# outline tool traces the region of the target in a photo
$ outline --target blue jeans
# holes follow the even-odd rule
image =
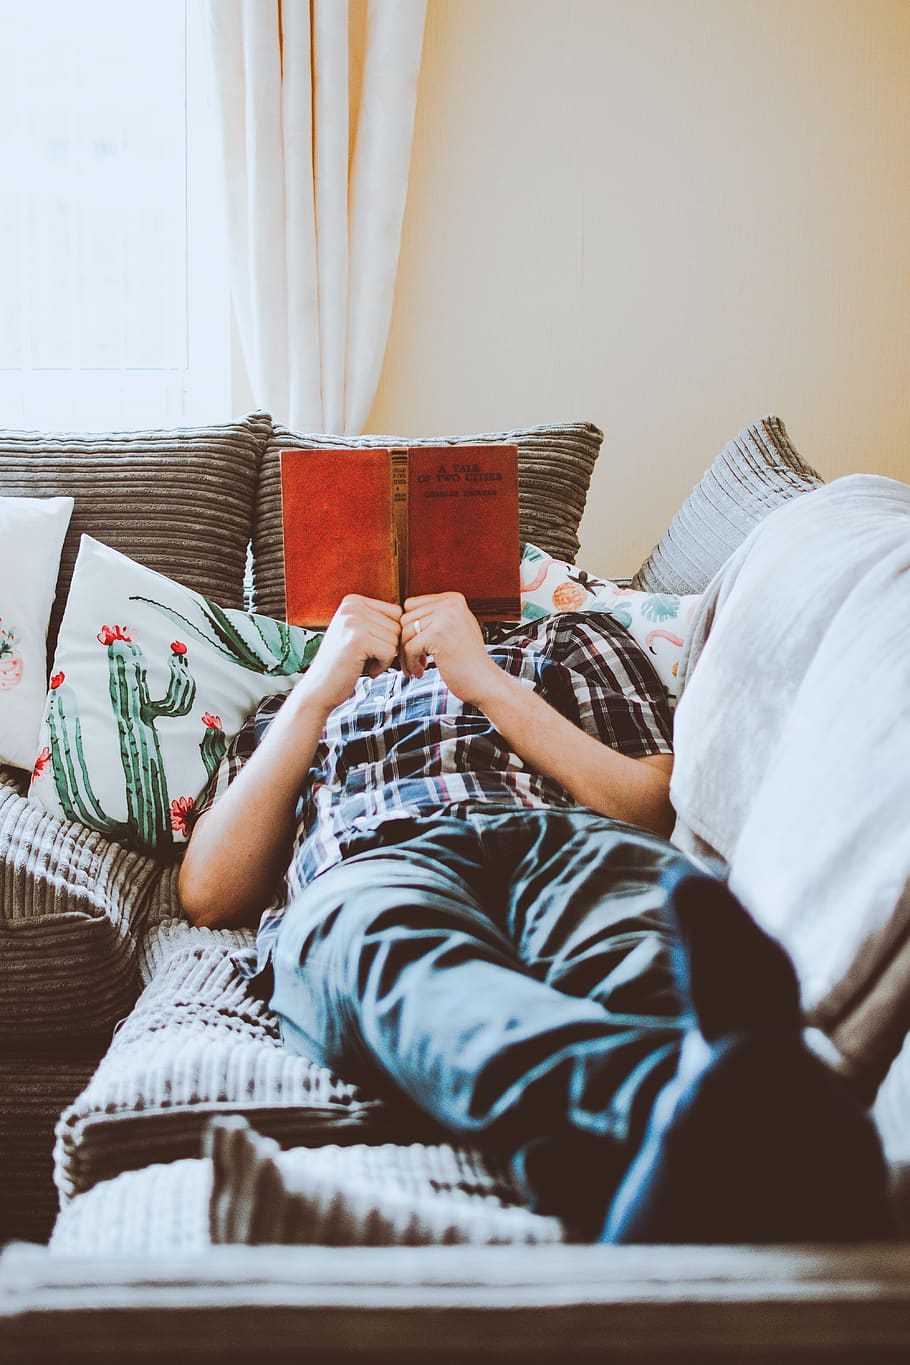
[[[284,1044],[377,1093],[402,1093],[452,1133],[511,1166],[537,1210],[559,1214],[579,1237],[597,1235],[609,1200],[641,1143],[656,1096],[673,1075],[689,1018],[676,986],[671,959],[673,935],[659,878],[689,860],[658,836],[582,809],[476,809],[467,815],[391,821],[364,838],[343,862],[316,878],[288,908],[275,946],[272,1008],[280,1017]]]

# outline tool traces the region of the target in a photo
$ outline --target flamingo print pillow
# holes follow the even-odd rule
[[[0,688],[0,762],[29,771],[34,763],[47,684],[46,640],[48,623],[55,592],[62,547],[74,504],[72,497],[35,498],[23,497],[0,497]]]
[[[41,808],[92,827],[126,846],[165,855],[188,839],[197,807],[234,734],[264,695],[289,691],[314,656],[322,635],[263,616],[228,610],[85,535],[79,549],[43,709],[29,796]]]
[[[700,594],[682,595],[641,591],[622,587],[611,581],[597,578],[583,570],[552,558],[532,544],[524,544],[521,563],[522,620],[533,620],[557,611],[598,611],[608,613],[631,634],[647,654],[664,687],[672,707],[679,694],[678,667],[686,634],[700,599]]]

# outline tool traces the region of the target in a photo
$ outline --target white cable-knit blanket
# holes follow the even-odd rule
[[[702,840],[729,866],[731,886],[761,923],[785,943],[797,963],[807,1012],[826,1028],[855,1067],[876,1080],[910,1024],[910,486],[877,476],[853,475],[799,498],[772,513],[730,559],[705,592],[682,663],[683,689],[675,720],[676,762],[671,792],[678,815],[676,843],[703,851]]]

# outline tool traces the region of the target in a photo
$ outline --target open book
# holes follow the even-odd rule
[[[482,621],[519,620],[520,604],[517,446],[489,445],[396,448],[282,450],[281,477],[287,619],[292,625],[325,626],[345,594],[352,592],[402,604],[407,597],[450,590],[462,592],[475,615]]]

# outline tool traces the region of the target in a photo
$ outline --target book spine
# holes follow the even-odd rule
[[[409,453],[408,448],[391,448],[389,452],[392,497],[393,535],[393,554],[397,567],[399,591],[399,601],[403,603],[407,594],[408,568],[408,463]]]

